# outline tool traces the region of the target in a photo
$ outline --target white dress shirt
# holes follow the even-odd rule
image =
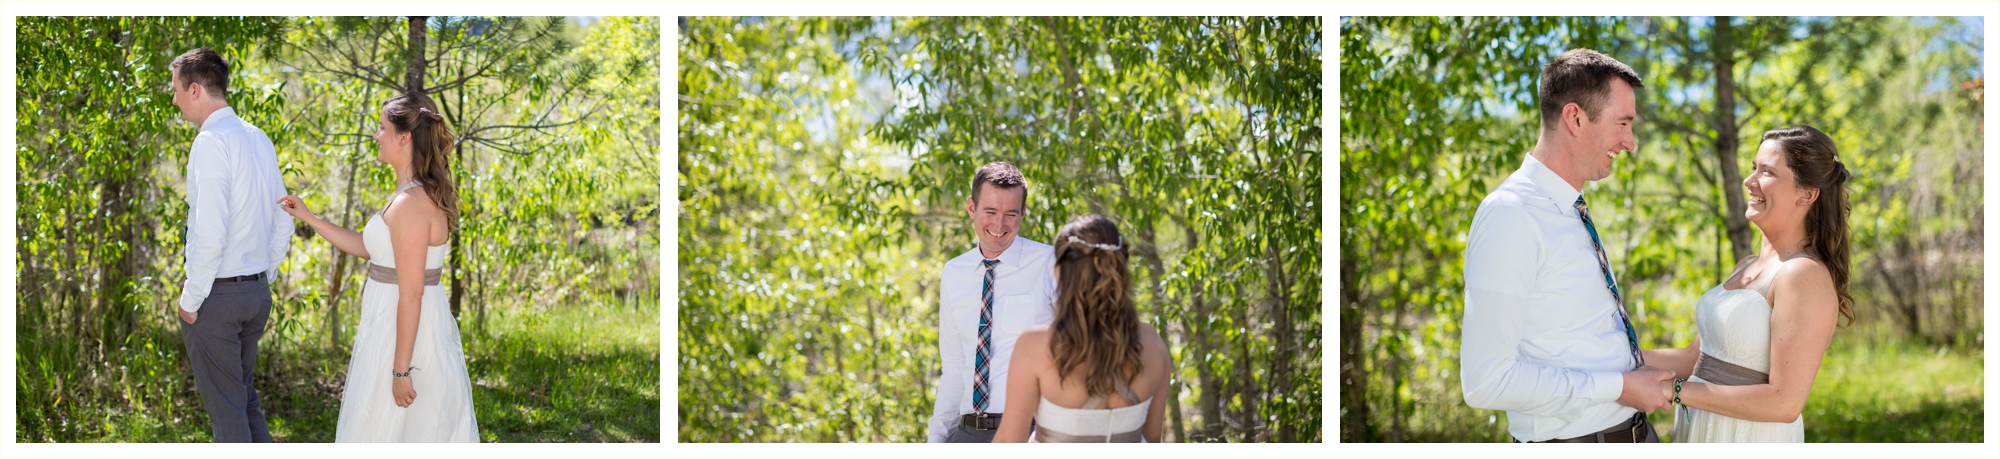
[[[179,302],[182,310],[196,312],[210,293],[214,279],[264,273],[272,280],[288,248],[292,228],[289,217],[276,202],[288,193],[283,183],[273,143],[264,132],[235,115],[231,108],[225,107],[212,113],[205,119],[193,144],[186,171],[186,200],[189,206],[184,256],[186,277]]]
[[[960,415],[973,412],[972,395],[975,369],[972,364],[979,340],[977,327],[982,307],[981,290],[984,279],[983,256],[977,247],[945,263],[940,273],[939,355],[942,361],[942,369],[928,432],[929,442],[943,442],[957,425]],[[1007,374],[1015,342],[1022,331],[1030,326],[1052,322],[1055,288],[1053,247],[1017,236],[1014,241],[999,257],[1000,263],[994,266],[993,305],[991,329],[991,362],[988,369],[988,413],[1001,413],[1006,405]]]
[[[1593,244],[1573,204],[1581,193],[1530,154],[1521,166],[1484,199],[1476,212],[1466,242],[1464,271],[1465,291],[1460,375],[1466,404],[1476,408],[1507,411],[1511,436],[1521,441],[1539,441],[1593,434],[1630,418],[1637,410],[1615,403],[1622,391],[1622,374],[1635,365],[1618,311],[1618,306],[1606,284]]]

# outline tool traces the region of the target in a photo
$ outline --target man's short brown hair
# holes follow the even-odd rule
[[[227,89],[229,68],[227,62],[215,51],[205,47],[191,50],[173,59],[168,68],[181,84],[201,84],[214,98],[225,98]],[[187,89],[183,87],[175,90]]]
[[[972,201],[977,202],[982,185],[991,185],[1000,189],[1023,188],[1022,204],[1025,208],[1027,194],[1025,177],[1017,167],[1008,162],[991,162],[979,168],[973,177],[971,184]]]
[[[1541,75],[1538,94],[1543,130],[1553,129],[1567,104],[1574,103],[1583,109],[1588,119],[1595,121],[1609,98],[1610,87],[1609,83],[1613,77],[1623,80],[1634,89],[1642,88],[1643,84],[1638,74],[1624,63],[1594,50],[1579,48],[1567,51],[1545,66]]]

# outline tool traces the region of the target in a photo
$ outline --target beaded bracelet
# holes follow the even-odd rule
[[[1674,405],[1682,405],[1681,397],[1680,396],[1682,388],[1682,384],[1687,380],[1683,378],[1675,378],[1674,396],[1672,402]]]
[[[392,372],[392,377],[401,378],[406,377],[410,377],[412,372],[418,368],[416,367],[412,366],[407,369],[410,371],[402,372]]]

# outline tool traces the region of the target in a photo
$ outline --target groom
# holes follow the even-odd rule
[[[188,210],[183,291],[175,306],[190,365],[216,442],[268,442],[272,441],[252,381],[258,347],[273,303],[269,284],[289,246],[290,218],[278,208],[278,199],[288,194],[283,185],[272,141],[258,128],[237,117],[226,101],[229,67],[219,54],[206,47],[186,52],[171,61],[173,100],[183,119],[199,128],[189,155],[185,181]]]
[[[1620,286],[1608,260],[1601,235],[1609,235],[1593,221],[1583,194],[1586,182],[1606,178],[1617,155],[1636,149],[1632,125],[1636,122],[1635,89],[1643,86],[1638,74],[1625,64],[1591,49],[1566,51],[1543,69],[1538,96],[1542,123],[1538,141],[1521,166],[1480,204],[1467,237],[1464,266],[1465,298],[1461,347],[1461,387],[1468,406],[1507,411],[1510,435],[1522,442],[1659,442],[1644,414],[1670,406],[1659,387],[1674,373],[1644,366]]]
[[[1052,321],[1055,292],[1053,247],[1016,236],[1026,209],[1026,179],[1012,163],[994,162],[977,169],[965,204],[977,236],[977,247],[947,262],[940,272],[939,354],[943,365],[928,430],[929,442],[968,443],[991,443],[999,425],[1006,402],[1007,372],[1014,344],[1023,328]]]

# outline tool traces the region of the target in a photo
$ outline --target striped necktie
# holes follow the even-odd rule
[[[1609,265],[1607,256],[1603,248],[1597,231],[1591,218],[1584,198],[1580,195],[1575,202],[1574,206],[1589,234],[1596,253],[1597,260],[1608,287],[1618,307],[1617,314],[1626,333],[1634,362],[1634,369],[1645,365],[1633,324],[1625,310],[1621,292],[1618,287]]]
[[[990,393],[989,370],[992,352],[991,347],[991,328],[993,305],[994,266],[998,264],[1000,259],[982,260],[984,275],[981,292],[982,307],[978,327],[978,344],[975,360],[975,378],[973,390],[973,405],[975,413],[986,413]]]

